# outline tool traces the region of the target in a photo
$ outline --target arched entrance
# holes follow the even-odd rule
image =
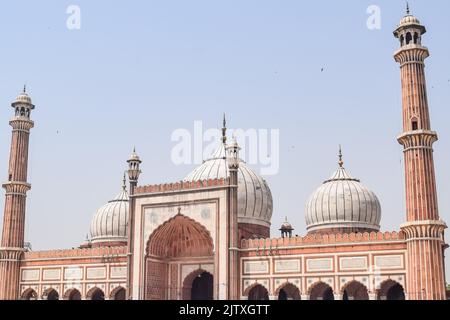
[[[287,283],[283,285],[275,292],[278,297],[278,300],[299,300],[301,299],[299,290],[296,286],[291,283]]]
[[[93,288],[91,288],[86,295],[86,299],[89,300],[105,300],[105,296],[103,291],[99,288],[95,287]]]
[[[110,300],[126,300],[126,292],[125,288],[119,286],[112,291],[110,295]]]
[[[59,296],[58,292],[54,289],[52,288],[48,288],[50,289],[45,290],[42,296],[42,299],[45,300],[59,300]]]
[[[64,295],[64,300],[81,300],[81,294],[77,289],[73,288],[68,290],[67,290],[65,294]]]
[[[169,284],[169,265],[172,260],[177,260],[182,259],[185,263],[190,261],[191,257],[193,262],[201,259],[202,263],[207,262],[213,263],[214,259],[213,246],[213,241],[208,230],[203,225],[188,217],[179,213],[170,219],[153,231],[147,243],[146,252],[146,274],[152,276],[146,276],[147,281],[145,285],[145,299],[163,300],[172,298],[175,299],[180,299],[179,291],[183,300],[190,300],[191,298],[208,300],[214,298],[213,287],[214,289],[213,275],[200,269],[192,273],[183,280],[177,280],[181,282]],[[202,290],[207,290],[201,294]],[[167,290],[170,286],[171,291]],[[173,268],[177,266],[170,266]]]
[[[405,296],[404,289],[399,283],[393,280],[389,279],[388,279],[381,284],[377,296],[378,300],[405,300]]]
[[[23,292],[21,296],[21,300],[36,300],[38,299],[38,295],[34,289],[30,288]]]
[[[183,283],[183,300],[213,300],[213,277],[210,273],[200,269],[193,272],[186,277]]]
[[[369,300],[368,291],[366,286],[357,281],[351,281],[345,285],[342,291],[343,299],[344,300]]]
[[[312,286],[309,291],[310,299],[311,300],[334,300],[334,294],[332,288],[327,284],[323,282],[318,282]]]
[[[263,286],[259,284],[257,284],[250,289],[248,293],[248,300],[256,300],[254,301],[263,300],[269,300],[269,297],[267,289]]]

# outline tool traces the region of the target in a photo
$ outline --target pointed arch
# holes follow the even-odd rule
[[[59,300],[59,294],[54,288],[50,287],[43,292],[42,297],[43,300]]]
[[[288,281],[286,281],[278,287],[275,291],[274,295],[278,297],[278,300],[301,300],[301,296],[300,291],[298,287],[292,283]]]
[[[332,288],[327,284],[321,281],[319,281],[313,284],[312,284],[308,290],[308,293],[310,297],[310,300],[334,300],[334,293]]]
[[[86,299],[89,300],[105,300],[105,296],[104,291],[97,287],[92,287],[86,294]]]
[[[254,284],[247,288],[245,291],[244,295],[248,295],[248,300],[255,300],[253,301],[262,300],[269,300],[269,296],[268,291],[266,287],[259,283],[254,283]]]
[[[37,293],[34,289],[30,288],[28,288],[23,292],[21,296],[21,300],[36,300],[38,299],[38,295]]]
[[[355,280],[354,280],[347,282],[342,288],[341,293],[344,298],[342,299],[347,300],[369,300],[368,290],[366,286],[359,282]]]
[[[381,283],[379,288],[377,291],[377,299],[380,300],[405,300],[405,294],[403,286],[399,283],[391,279],[387,279]]]
[[[67,289],[63,297],[64,300],[81,300],[81,294],[79,290],[75,288]]]
[[[126,290],[124,287],[120,286],[118,286],[111,291],[109,299],[112,300],[126,300]]]
[[[182,299],[185,300],[190,300],[193,298],[192,293],[193,286],[196,279],[206,276],[206,277],[210,278],[211,283],[211,286],[208,291],[211,291],[210,294],[212,300],[213,289],[212,286],[213,285],[212,278],[213,280],[213,275],[209,272],[200,268],[196,270],[187,275],[183,281],[182,294]]]
[[[147,256],[155,256],[159,258],[190,257],[213,256],[213,241],[209,231],[204,226],[192,219],[179,213],[164,223],[155,230],[153,232],[149,238],[146,249]]]

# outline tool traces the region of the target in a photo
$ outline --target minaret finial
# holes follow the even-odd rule
[[[23,91],[23,93],[26,93],[26,84],[24,84]]]
[[[410,10],[409,3],[410,2],[406,1],[406,12],[408,16],[410,14]]]
[[[226,129],[227,131],[226,124],[226,116],[224,112],[223,119],[222,136],[222,141],[225,145],[227,139],[226,134]]]
[[[126,187],[126,172],[124,172],[123,179],[123,185],[122,186],[125,191]]]
[[[338,163],[341,168],[343,168],[343,163],[344,165],[342,151],[341,145],[339,145],[339,151],[338,158],[339,156],[339,161]]]

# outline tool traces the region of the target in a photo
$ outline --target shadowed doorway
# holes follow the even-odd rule
[[[209,273],[208,272],[204,272],[200,274],[194,279],[192,283],[191,294],[191,299],[194,300],[213,300],[213,276]]]

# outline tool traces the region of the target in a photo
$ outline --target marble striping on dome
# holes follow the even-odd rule
[[[238,219],[239,223],[244,223],[261,225],[266,227],[270,227],[273,208],[272,195],[269,187],[266,181],[247,166],[247,164],[240,158],[238,174]],[[184,181],[198,181],[216,179],[226,179],[229,175],[229,171],[226,156],[226,149],[225,138],[219,145],[209,158],[185,177]]]
[[[309,199],[306,205],[306,221],[308,232],[317,232],[337,230],[371,230],[378,231],[380,227],[381,213],[381,207],[378,199],[375,193],[363,186],[358,179],[353,179],[343,167],[342,156],[340,153],[340,165],[337,171],[314,192]]]
[[[121,192],[113,199],[99,209],[97,211],[92,219],[90,228],[91,240],[93,244],[97,243],[120,242],[127,242],[127,225],[129,209],[129,196],[124,183]]]

